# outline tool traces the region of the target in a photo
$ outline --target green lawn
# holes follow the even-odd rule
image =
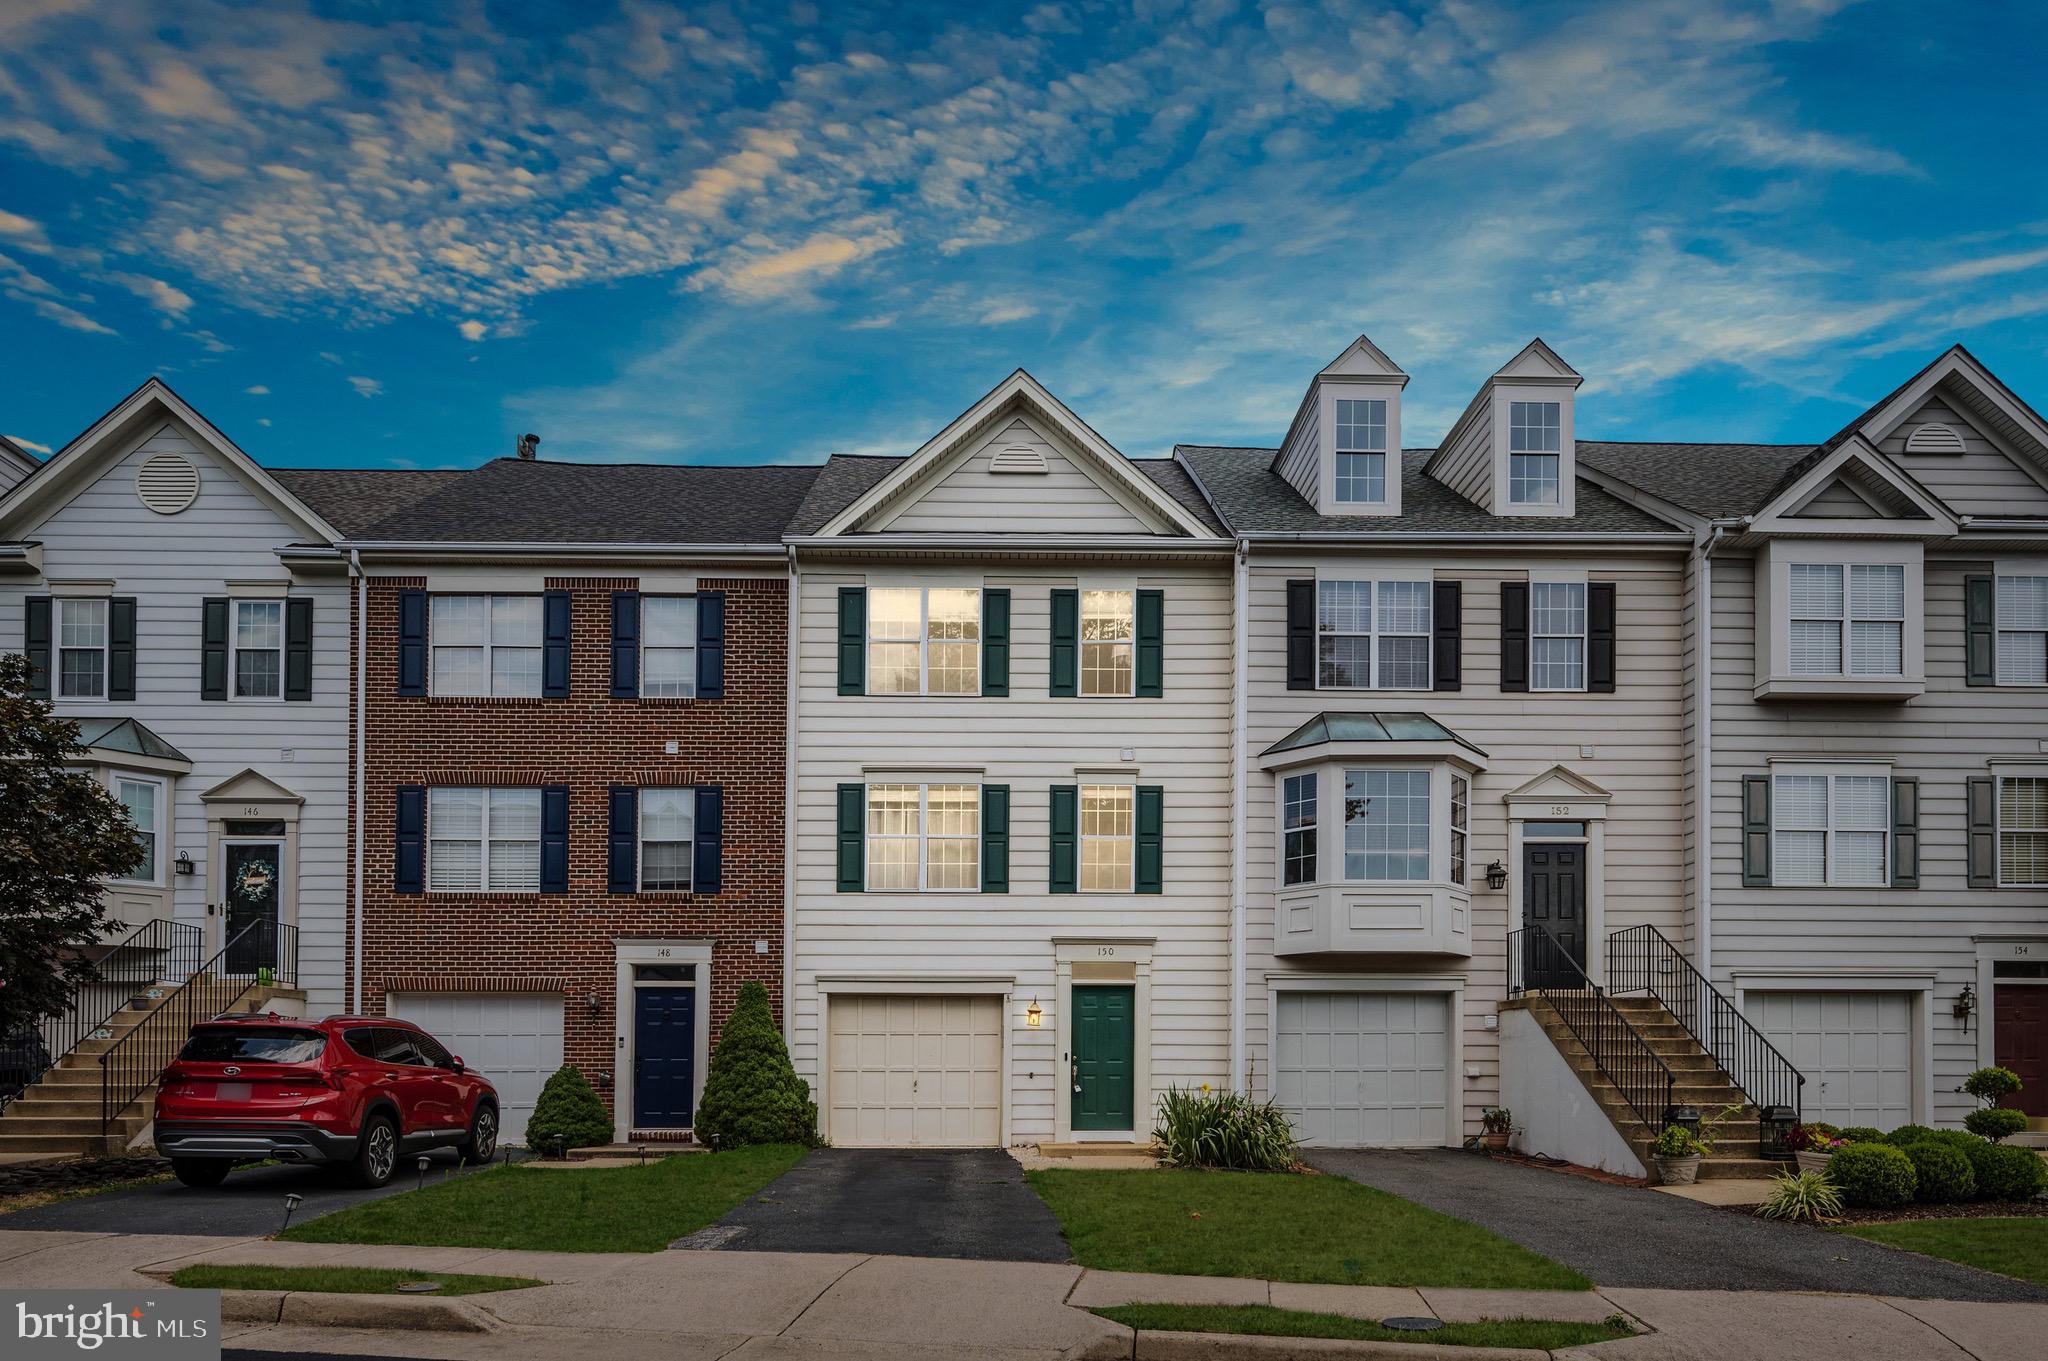
[[[1851,1235],[2048,1286],[2048,1218],[1961,1218],[1911,1221],[1850,1227],[1840,1230]]]
[[[1341,1315],[1289,1310],[1260,1305],[1245,1306],[1134,1304],[1092,1311],[1119,1324],[1143,1330],[1245,1334],[1275,1336],[1553,1350],[1608,1341],[1635,1335],[1619,1318],[1603,1324],[1519,1319],[1447,1324],[1425,1334],[1384,1328],[1374,1322]]]
[[[371,1201],[294,1226],[281,1237],[292,1241],[449,1246],[564,1251],[660,1252],[674,1239],[711,1224],[790,1168],[805,1151],[796,1145],[769,1145],[708,1154],[677,1155],[642,1166],[598,1170],[540,1169],[506,1166],[462,1175],[420,1190]]]
[[[1484,1229],[1340,1177],[1226,1172],[1044,1170],[1027,1177],[1058,1218],[1079,1263],[1093,1269],[1344,1284],[1586,1290],[1588,1279]]]
[[[180,1269],[171,1276],[171,1284],[180,1288],[291,1291],[329,1293],[391,1294],[401,1282],[430,1280],[441,1286],[431,1294],[441,1297],[487,1293],[540,1286],[546,1282],[528,1278],[431,1272],[414,1270],[346,1267],[281,1267],[250,1265],[197,1265]]]

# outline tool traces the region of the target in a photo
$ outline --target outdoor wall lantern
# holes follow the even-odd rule
[[[1697,1137],[1701,1123],[1701,1115],[1696,1107],[1685,1105],[1676,1105],[1667,1108],[1664,1114],[1666,1127],[1675,1126],[1685,1128],[1690,1135]]]
[[[1969,1020],[1975,1008],[1976,1000],[1972,987],[1967,981],[1952,1006],[1952,1015],[1961,1022],[1965,1034],[1969,1029]]]
[[[1489,889],[1496,891],[1503,889],[1506,885],[1507,879],[1507,872],[1502,862],[1496,859],[1487,866],[1486,873],[1486,879]]]
[[[1025,1016],[1027,1027],[1032,1028],[1040,1028],[1042,1024],[1043,1014],[1035,997],[1026,1011]]]
[[[1798,1122],[1797,1108],[1784,1105],[1767,1105],[1760,1109],[1759,1130],[1759,1155],[1768,1160],[1790,1161],[1793,1151],[1786,1146],[1786,1138],[1790,1131]]]
[[[179,876],[190,876],[195,874],[196,868],[188,853],[180,851],[176,856],[174,863],[174,873]]]

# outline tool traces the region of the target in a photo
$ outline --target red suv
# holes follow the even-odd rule
[[[183,1184],[198,1187],[218,1186],[237,1162],[263,1160],[345,1166],[355,1185],[376,1188],[391,1179],[400,1154],[438,1147],[456,1147],[469,1164],[488,1163],[498,1142],[499,1108],[496,1089],[416,1025],[383,1017],[337,1016],[314,1022],[272,1014],[221,1017],[194,1026],[182,1051],[162,1074],[155,1106],[155,1145]]]

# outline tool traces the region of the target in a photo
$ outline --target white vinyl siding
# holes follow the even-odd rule
[[[109,635],[108,600],[65,598],[55,601],[58,659],[55,695],[59,699],[103,699],[107,695]]]
[[[1370,769],[1345,772],[1344,877],[1350,881],[1383,882],[1427,881],[1430,877],[1431,807],[1430,770]]]
[[[1585,689],[1587,609],[1585,583],[1556,583],[1532,582],[1530,600],[1531,626],[1530,686],[1536,691],[1576,691]]]
[[[864,528],[895,533],[973,534],[977,533],[1142,534],[1154,531],[1152,510],[1138,507],[1133,498],[1107,495],[1066,440],[1037,428],[1031,420],[1018,418],[989,433],[963,462],[901,506],[893,515],[884,509]],[[1013,447],[1025,450],[1042,460],[1047,471],[1028,475],[992,473],[994,460]]]
[[[1774,773],[1772,796],[1772,880],[1775,885],[1879,886],[1888,882],[1888,844],[1890,829],[1890,776],[1815,773]]]
[[[1135,595],[1134,591],[1092,588],[1080,592],[1080,694],[1085,697],[1119,697],[1133,694],[1135,671]]]
[[[1426,993],[1285,991],[1278,994],[1275,1018],[1274,1084],[1276,1101],[1295,1121],[1302,1144],[1319,1147],[1432,1146],[1444,1143],[1449,1092],[1450,1042],[1449,1007],[1446,997]]]
[[[1432,583],[1425,581],[1322,580],[1318,584],[1318,688],[1397,689],[1428,689],[1431,683]]]
[[[1512,505],[1556,505],[1560,498],[1561,434],[1561,403],[1516,401],[1510,403],[1509,428],[1509,499]]]
[[[2003,685],[2048,685],[2048,576],[1999,575],[1996,582],[1995,615],[1997,630],[1996,681]]]
[[[537,788],[434,787],[428,792],[428,889],[435,892],[533,892],[539,889],[541,850],[541,791]]]
[[[873,587],[867,593],[868,633],[868,693],[878,695],[926,694],[937,695],[974,695],[980,690],[981,597],[979,588]]]
[[[1997,818],[1998,828],[1998,880],[2002,886],[2048,887],[2048,776],[2004,776],[1998,780]]]
[[[443,696],[539,697],[542,690],[542,597],[530,595],[439,595],[432,597],[429,635],[432,658],[431,694]]]
[[[641,600],[641,674],[640,693],[643,698],[690,698],[696,693],[697,602],[693,596],[643,596]]]
[[[1384,503],[1387,499],[1387,405],[1384,400],[1336,399],[1334,500],[1343,503]]]
[[[867,786],[867,889],[871,891],[978,891],[980,884],[980,788],[970,784],[876,784]]]
[[[145,858],[130,872],[118,877],[127,881],[152,885],[160,884],[159,850],[162,843],[165,784],[161,781],[146,778],[120,775],[114,779],[115,793],[133,825],[137,842],[143,849]]]
[[[233,693],[235,698],[276,699],[282,696],[284,632],[284,602],[280,600],[233,601],[232,657]]]
[[[1905,566],[1897,564],[1835,564],[1789,563],[1789,672],[1798,676],[1899,676],[1904,670]]]
[[[692,883],[696,789],[692,788],[642,788],[638,798],[639,836],[639,887],[641,891],[688,891]]]
[[[1134,861],[1135,788],[1130,785],[1083,784],[1079,789],[1080,890],[1084,892],[1128,892],[1132,890]]]

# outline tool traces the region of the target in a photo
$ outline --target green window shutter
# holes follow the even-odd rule
[[[1770,780],[1768,775],[1746,775],[1742,783],[1742,881],[1745,886],[1768,886],[1771,882],[1770,804],[1771,800]]]
[[[1011,597],[1009,589],[985,589],[982,593],[983,614],[982,667],[982,695],[987,696],[1009,696]]]
[[[1989,777],[1973,777],[1967,780],[1967,866],[1969,887],[1991,888],[1997,885],[1997,834],[1995,781]]]
[[[1079,628],[1079,589],[1063,588],[1050,591],[1050,695],[1057,697],[1071,697],[1077,695]]]
[[[840,892],[864,892],[865,785],[860,783],[842,783],[837,788],[837,887]]]
[[[1142,894],[1158,894],[1163,892],[1163,787],[1139,785],[1136,792],[1135,892]]]
[[[1054,785],[1050,791],[1050,850],[1048,870],[1049,892],[1059,894],[1071,894],[1077,891],[1078,867],[1078,785]]]
[[[1163,590],[1139,590],[1136,594],[1136,631],[1135,694],[1139,697],[1160,697],[1163,693],[1164,595]]]
[[[861,587],[841,587],[838,596],[838,693],[842,695],[859,695],[865,693],[865,656],[866,590]]]
[[[1996,629],[1995,582],[1991,575],[1969,575],[1964,578],[1965,607],[1966,683],[1971,687],[1996,685]]]
[[[982,871],[981,890],[985,893],[1007,893],[1009,885],[1010,813],[1010,790],[1008,785],[982,785],[981,790],[982,855]]]
[[[1895,778],[1892,782],[1892,887],[1919,888],[1919,839],[1918,784],[1917,778]]]

